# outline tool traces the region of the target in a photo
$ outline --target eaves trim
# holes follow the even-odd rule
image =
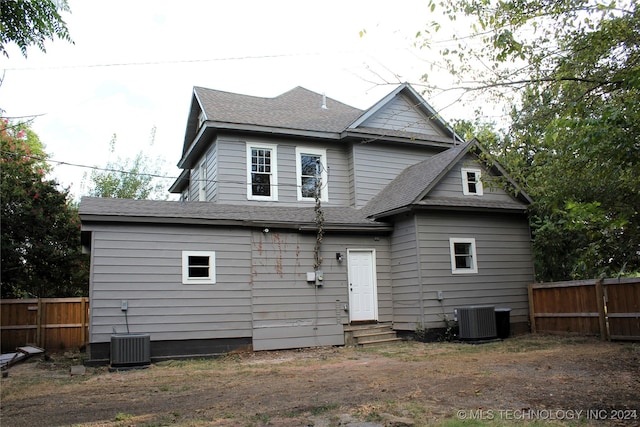
[[[220,226],[260,228],[283,229],[288,229],[302,231],[313,232],[317,231],[317,225],[313,223],[287,222],[252,220],[215,219],[197,218],[164,217],[160,216],[135,216],[80,214],[83,231],[91,231],[91,225],[96,224],[154,224]],[[370,224],[325,224],[322,229],[327,232],[342,232],[346,231],[355,232],[364,232],[385,234],[393,230],[393,226],[386,223],[380,223],[380,225]]]

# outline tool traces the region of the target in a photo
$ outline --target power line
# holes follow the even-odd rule
[[[177,181],[177,180],[193,182],[203,182],[216,184],[217,183],[232,184],[249,185],[252,184],[244,181],[229,180],[199,179],[200,178],[192,179],[191,177],[183,178],[179,176],[172,176],[141,172],[136,172],[113,168],[99,167],[52,159],[41,156],[24,154],[22,153],[7,151],[0,151],[4,155],[8,155],[14,157],[28,158],[34,160],[57,164],[59,166],[69,166],[104,172],[114,173],[161,179],[172,180]],[[271,186],[278,187],[301,187],[297,184],[273,184],[272,182]],[[322,165],[322,167],[328,174],[329,169]],[[326,183],[322,188],[326,187]]]
[[[268,59],[291,58],[313,56],[319,56],[327,53],[317,52],[311,52],[309,53],[295,53],[281,54],[259,55],[249,55],[233,57],[212,58],[198,59],[166,60],[131,62],[119,62],[92,64],[70,65],[47,66],[33,67],[7,67],[3,70],[12,71],[45,70],[79,69],[80,68],[95,68],[116,67],[139,66],[162,65],[216,62],[254,60]],[[336,54],[340,55],[357,53],[359,51],[349,50],[350,51],[329,52],[333,55]]]

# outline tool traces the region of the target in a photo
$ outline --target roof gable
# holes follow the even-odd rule
[[[407,83],[403,83],[370,108],[364,111],[299,86],[278,96],[271,98],[257,97],[194,86],[181,158],[178,167],[189,167],[187,159],[191,157],[202,135],[221,129],[240,131],[277,133],[290,135],[324,137],[339,139],[346,136],[424,140],[444,146],[463,141],[423,98]],[[201,112],[207,125],[200,127]]]
[[[510,179],[502,167],[496,163],[492,164],[490,169],[498,175],[505,177],[510,185],[515,189],[519,200],[506,203],[498,203],[484,199],[468,197],[456,199],[428,199],[428,195],[455,166],[474,148],[486,154],[486,153],[474,138],[414,165],[408,167],[392,181],[363,208],[366,214],[375,218],[381,218],[408,208],[412,205],[424,206],[465,207],[504,209],[516,209],[523,210],[526,205],[532,203],[531,198],[521,190],[514,181]]]
[[[357,118],[354,122],[350,124],[348,130],[352,131],[357,130],[369,132],[373,129],[381,129],[393,132],[401,132],[413,135],[417,135],[428,138],[445,139],[452,141],[463,142],[462,138],[456,135],[452,128],[448,126],[432,107],[407,83],[403,83]]]
[[[451,167],[461,157],[467,152],[470,142],[465,142],[416,164],[408,167],[402,172],[368,203],[363,209],[368,215],[377,216],[386,212],[391,212],[417,202],[425,196],[428,192]]]

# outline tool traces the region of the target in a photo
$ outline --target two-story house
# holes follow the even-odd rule
[[[477,141],[462,141],[410,85],[402,84],[366,111],[361,110],[299,87],[274,98],[261,98],[195,87],[179,166],[183,171],[170,190],[181,195],[181,201],[150,201],[83,198],[80,205],[83,241],[91,252],[90,315],[90,355],[93,360],[107,359],[112,331],[150,334],[152,358],[227,352],[238,348],[277,349],[344,344],[346,328],[357,323],[389,324],[395,331],[414,331],[416,327],[441,328],[457,307],[484,304],[510,307],[512,329],[526,329],[528,318],[527,285],[533,281],[533,265],[526,209],[531,200],[514,185],[511,192],[494,183],[495,176],[506,177],[499,166],[483,163]]]

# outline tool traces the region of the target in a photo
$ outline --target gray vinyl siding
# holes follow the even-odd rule
[[[219,186],[218,181],[218,174],[219,170],[218,161],[218,145],[214,144],[209,151],[208,158],[208,185],[207,196],[209,201],[218,202],[218,190]]]
[[[510,196],[501,186],[501,184],[497,181],[474,159],[472,155],[468,154],[445,175],[433,190],[429,191],[429,198],[436,198],[442,197],[447,198],[481,198],[488,201],[503,202],[515,202],[515,199]],[[462,168],[472,168],[481,170],[481,178],[483,186],[483,196],[463,195]]]
[[[246,186],[247,178],[247,171],[246,146],[244,141],[220,135],[217,140],[219,161],[218,164],[218,203],[240,203],[247,202],[247,190]]]
[[[120,226],[86,226],[93,232],[90,295],[91,300],[90,343],[108,342],[114,329],[120,333],[127,331],[126,321],[131,333],[150,333],[152,341],[251,337],[250,248],[250,236],[248,230],[192,227]],[[216,251],[216,283],[203,285],[182,284],[182,252],[186,251]],[[127,300],[129,307],[126,318],[120,308],[120,300]]]
[[[217,144],[213,143],[203,156],[198,159],[193,170],[197,170],[197,174],[191,177],[189,188],[189,200],[194,201],[209,201],[216,200],[217,192]],[[206,158],[205,166],[207,173],[207,178],[206,182],[202,182],[202,172],[200,168]],[[205,200],[200,200],[199,191],[201,185],[205,185]]]
[[[355,207],[362,207],[384,188],[390,182],[407,167],[433,156],[437,152],[428,149],[408,146],[402,146],[398,144],[368,143],[370,144],[357,144],[353,146],[353,165],[355,200]]]
[[[437,136],[446,136],[429,118],[419,111],[418,106],[413,104],[409,99],[402,95],[396,97],[381,110],[363,122],[361,126],[365,127],[386,129]]]
[[[218,177],[219,182],[218,186],[217,201],[221,203],[246,204],[263,204],[312,205],[314,202],[298,202],[297,195],[296,156],[295,152],[296,146],[307,147],[326,150],[328,173],[328,200],[324,205],[333,206],[349,206],[351,202],[350,173],[347,152],[341,145],[334,143],[325,143],[321,144],[302,141],[286,141],[274,139],[258,138],[244,139],[240,137],[227,135],[218,137],[218,158],[222,159],[217,163]],[[247,193],[247,161],[246,142],[258,144],[277,145],[278,200],[273,202],[248,200]]]
[[[418,227],[420,270],[423,311],[414,307],[394,311],[394,324],[397,329],[415,330],[416,322],[423,321],[426,328],[444,327],[444,316],[452,320],[454,308],[472,305],[492,305],[511,308],[511,323],[526,322],[528,318],[528,302],[527,287],[534,279],[532,257],[528,224],[524,216],[491,214],[485,215],[470,213],[422,213],[417,216]],[[475,238],[477,256],[478,274],[452,274],[449,241],[452,238]],[[409,300],[413,297],[419,299],[421,294],[408,286],[396,288],[397,279],[394,275],[394,301]],[[443,291],[444,301],[437,301],[437,291]],[[394,236],[394,247],[401,241]]]
[[[316,235],[272,231],[265,233],[255,231],[252,238],[252,280],[253,340],[254,350],[261,350],[344,344],[343,325],[349,323],[349,313],[344,308],[349,302],[346,250],[355,248],[376,249],[379,321],[392,321],[391,277],[388,256],[388,240],[384,238],[375,239],[367,236],[355,236],[325,235],[321,247],[323,262],[320,268],[324,275],[323,285],[318,287],[306,281],[306,273],[314,271],[313,249]],[[344,259],[342,263],[336,261],[335,252],[343,253]]]
[[[321,249],[324,284],[318,288],[306,282],[306,273],[313,270],[313,252],[315,235],[286,232],[208,227],[133,225],[85,225],[85,231],[92,231],[92,246],[90,296],[92,303],[90,326],[90,343],[109,343],[112,332],[127,333],[127,321],[130,333],[150,333],[152,341],[239,338],[253,337],[254,349],[261,350],[344,344],[343,324],[349,324],[347,269],[346,249],[374,249],[376,253],[378,320],[389,323],[392,319],[391,268],[389,260],[389,240],[383,237],[337,235],[325,234]],[[182,251],[216,251],[216,284],[182,284]],[[120,309],[121,300],[128,300],[127,318]],[[336,252],[342,253],[344,257],[342,264],[335,259]]]
[[[394,225],[394,230],[391,240],[391,255],[393,286],[393,301],[394,309],[393,316],[394,326],[398,322],[406,323],[419,322],[422,304],[421,300],[420,277],[420,271],[418,267],[418,251],[416,239],[416,222],[414,216],[408,216],[398,220]]]

